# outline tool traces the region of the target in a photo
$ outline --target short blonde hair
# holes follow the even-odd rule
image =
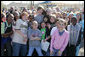
[[[32,26],[34,23],[38,24],[38,22],[36,21],[32,21]]]
[[[67,25],[67,21],[62,18],[58,18],[58,21],[56,22],[63,22],[66,27]]]

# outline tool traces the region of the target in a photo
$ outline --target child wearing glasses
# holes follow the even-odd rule
[[[61,56],[62,54],[62,53],[66,47],[68,43],[69,39],[69,35],[68,31],[65,30],[66,24],[65,20],[61,18],[57,19],[60,20],[56,22],[58,22],[57,27],[57,29],[53,32],[51,40],[50,51],[50,56]]]

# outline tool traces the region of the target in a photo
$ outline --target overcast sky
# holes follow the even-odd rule
[[[81,3],[79,4],[84,3],[84,1],[51,1],[55,3],[58,2],[59,4],[59,2],[71,4],[76,3]],[[21,1],[1,1],[6,5],[7,5],[11,3],[12,2],[20,3]],[[30,1],[22,1],[23,4],[24,3],[30,3]],[[45,1],[33,1],[36,3],[40,3]]]

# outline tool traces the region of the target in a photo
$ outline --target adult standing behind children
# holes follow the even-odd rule
[[[21,56],[25,56],[26,54],[27,48],[27,44],[26,46],[27,42],[27,30],[28,26],[27,23],[26,19],[27,21],[27,16],[28,16],[27,12],[23,12],[21,15],[21,18],[23,19],[19,19],[16,21],[15,32],[14,36],[12,41],[13,41],[12,45],[13,43],[13,56],[19,56],[19,53]],[[16,53],[16,51],[17,51],[17,52]]]

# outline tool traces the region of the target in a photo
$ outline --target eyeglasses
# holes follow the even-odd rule
[[[61,26],[64,26],[64,24],[62,23],[57,23]]]

